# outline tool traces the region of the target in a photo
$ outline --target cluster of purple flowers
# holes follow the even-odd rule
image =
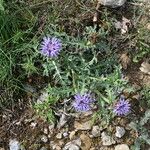
[[[77,94],[74,96],[75,100],[73,104],[74,107],[76,111],[80,111],[83,112],[91,110],[91,104],[96,100],[94,99],[93,99],[90,93],[86,93],[84,94]]]
[[[62,48],[62,45],[61,40],[55,37],[44,37],[42,42],[40,50],[41,50],[41,54],[45,55],[43,56],[53,57],[57,57]],[[94,99],[93,99],[90,93],[86,93],[84,94],[77,94],[73,97],[75,98],[73,105],[76,111],[87,111],[91,110],[91,104],[96,100]],[[115,106],[113,112],[116,113],[114,114],[119,116],[123,115],[127,115],[130,112],[131,106],[129,102],[122,96],[121,97],[118,102]]]

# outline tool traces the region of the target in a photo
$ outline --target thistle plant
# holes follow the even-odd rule
[[[138,136],[134,143],[133,147],[132,145],[132,150],[137,150],[146,149],[143,146],[143,144],[147,144],[149,148],[150,144],[150,133],[148,129],[146,127],[147,124],[149,128],[150,114],[150,110],[147,110],[144,115],[144,116],[141,117],[140,120],[136,120],[132,121],[129,125],[133,130],[135,130]]]

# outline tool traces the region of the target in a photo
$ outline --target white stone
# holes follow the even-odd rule
[[[44,128],[44,132],[43,130],[44,134],[48,134],[48,129],[46,128]]]
[[[94,126],[93,125],[92,132],[93,137],[99,137],[100,135],[100,130],[99,126]]]
[[[116,130],[115,136],[119,138],[122,138],[123,137],[125,133],[125,129],[122,127],[118,126],[117,125]]]
[[[92,126],[91,121],[83,122],[79,123],[81,122],[75,121],[74,124],[74,128],[77,130],[91,130]]]
[[[67,145],[62,149],[65,150],[80,150],[79,146],[78,146],[74,144],[69,144],[71,145]]]
[[[115,145],[115,150],[130,150],[127,144],[120,144],[116,146]]]
[[[44,143],[48,142],[48,140],[47,136],[43,135],[41,138],[41,141],[45,142]]]
[[[81,143],[81,139],[79,137],[78,139],[71,141],[65,144],[64,148],[62,149],[65,150],[80,150]]]
[[[61,139],[62,137],[62,133],[58,133],[56,136],[57,139]]]
[[[71,140],[75,137],[76,131],[72,131],[71,133],[70,131],[69,139]]]
[[[109,6],[113,7],[113,8],[122,6],[126,1],[127,0],[99,0],[100,4],[104,5],[105,6]]]
[[[10,139],[9,144],[9,146],[10,150],[20,150],[21,147],[20,146],[19,140],[18,142],[16,139]]]
[[[105,146],[109,146],[115,144],[117,142],[113,139],[114,138],[106,134],[106,132],[102,132],[101,139],[102,137],[102,144]]]
[[[79,138],[74,140],[71,142],[77,145],[80,146],[81,146],[81,139]]]
[[[47,148],[45,147],[43,147],[39,150],[47,150]]]

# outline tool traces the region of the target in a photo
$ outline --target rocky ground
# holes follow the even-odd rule
[[[20,105],[16,105],[15,107],[19,107],[19,111],[14,108],[13,107],[13,111],[7,110],[0,116],[1,122],[0,134],[1,136],[0,146],[1,146],[0,150],[8,150],[6,149],[15,150],[75,150],[81,150],[79,149],[86,150],[129,150],[131,145],[133,144],[135,139],[140,135],[136,132],[130,127],[130,122],[137,116],[133,115],[137,112],[135,112],[127,117],[115,117],[111,124],[107,124],[100,120],[94,122],[94,115],[95,111],[90,111],[83,113],[67,113],[70,108],[70,104],[67,105],[68,101],[66,100],[59,109],[55,109],[55,113],[57,116],[57,120],[55,124],[49,123],[41,118],[42,117],[37,116],[33,109],[30,105],[24,108],[22,101]],[[45,101],[44,100],[47,95],[44,91],[37,100],[39,102]],[[135,94],[131,96],[134,99],[139,99],[139,94]],[[139,112],[139,116],[141,112],[142,114],[142,109],[135,106]],[[143,74],[145,73],[140,72],[144,78],[150,76]],[[137,87],[139,86],[135,81],[135,86]],[[142,150],[148,150],[148,147],[146,147]]]
[[[20,103],[13,105],[13,109],[5,109],[0,115],[0,150],[59,150],[130,150],[131,146],[139,135],[136,131],[131,128],[130,125],[131,121],[137,116],[135,114],[141,115],[144,108],[139,108],[135,102],[135,110],[138,112],[132,112],[132,114],[126,117],[115,117],[113,121],[108,124],[100,120],[95,120],[94,117],[96,111],[96,107],[93,111],[89,111],[84,113],[70,113],[71,105],[67,99],[54,111],[56,118],[55,124],[50,123],[46,121],[37,115],[32,106],[32,101],[42,102],[46,95],[45,91],[41,91],[41,95],[35,100],[31,99],[30,94],[26,96],[26,101],[20,99]],[[143,60],[144,64],[140,62],[137,66],[133,65],[130,62],[129,58],[125,57],[125,53],[120,54],[121,62],[124,69],[128,68],[126,71],[125,76],[132,84],[137,89],[144,85],[150,85],[150,68],[149,64],[145,65],[145,60]],[[108,0],[108,3],[101,2],[102,4],[114,7],[123,5],[126,0],[119,0],[117,5],[114,0]],[[137,92],[132,95],[128,95],[132,99],[139,100],[140,96]],[[146,145],[142,150],[150,150]]]

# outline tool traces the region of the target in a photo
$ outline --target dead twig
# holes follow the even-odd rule
[[[93,20],[94,23],[97,22],[98,18],[98,11],[100,7],[100,2],[99,0],[96,7],[96,11],[94,15]]]

